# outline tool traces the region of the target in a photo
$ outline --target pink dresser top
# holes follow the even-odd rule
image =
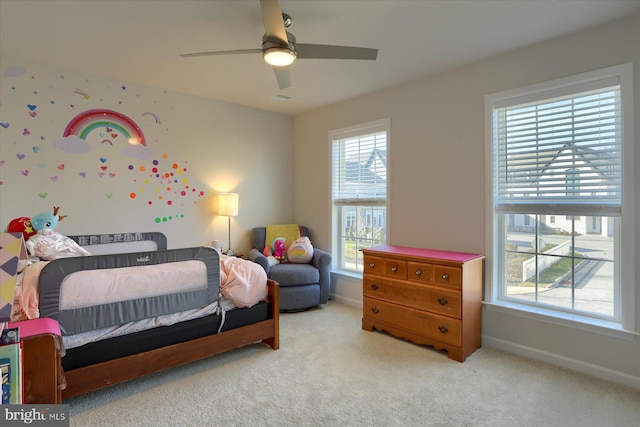
[[[20,339],[27,337],[46,334],[61,335],[59,324],[56,320],[49,318],[37,318],[35,319],[27,320],[19,322],[9,323],[7,328],[19,327]]]
[[[484,255],[470,253],[435,250],[402,246],[390,245],[381,245],[368,248],[364,248],[363,251],[377,252],[383,254],[392,254],[444,260],[459,262],[467,262],[477,258],[484,258]]]

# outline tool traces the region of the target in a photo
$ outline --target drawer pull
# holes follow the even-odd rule
[[[377,288],[379,288],[377,284],[373,283],[372,285],[371,283],[371,288],[375,291],[379,289]]]
[[[448,274],[444,274],[442,277],[442,279],[448,280],[447,279],[449,278]]]
[[[375,263],[370,263],[369,266],[370,268],[374,268],[375,267]]]
[[[418,277],[419,276],[421,275],[421,270],[416,270],[415,273]]]
[[[443,306],[447,304],[449,302],[446,299],[442,298],[438,298],[438,303]]]
[[[393,266],[391,269],[392,272],[396,272],[397,271],[397,267]]]
[[[448,328],[445,326],[439,326],[438,329],[440,332],[444,334],[448,332]]]
[[[373,307],[372,310],[372,311],[374,314],[378,314],[379,313],[379,309],[377,307]]]

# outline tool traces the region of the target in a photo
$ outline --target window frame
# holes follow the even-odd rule
[[[484,304],[488,309],[509,314],[630,340],[639,335],[636,330],[635,315],[635,247],[634,243],[636,222],[635,209],[634,121],[633,72],[631,63],[627,63],[542,83],[485,95],[485,150],[486,184],[486,246],[487,260],[485,296]],[[503,103],[514,99],[551,91],[561,92],[577,85],[607,78],[619,78],[622,113],[621,117],[622,137],[622,202],[620,226],[613,235],[620,253],[616,254],[616,275],[619,285],[615,297],[621,314],[620,321],[608,321],[576,313],[567,313],[562,311],[519,303],[503,298],[506,292],[500,278],[505,268],[503,262],[504,240],[501,236],[500,230],[508,219],[496,211],[494,204],[494,121],[493,114],[496,103]],[[575,93],[581,91],[568,89]]]
[[[390,158],[391,122],[390,118],[386,118],[352,126],[331,130],[328,134],[330,164],[329,165],[329,201],[331,208],[331,246],[333,255],[332,260],[334,271],[353,276],[361,276],[363,272],[352,269],[347,269],[343,267],[345,254],[343,253],[340,229],[342,226],[342,221],[339,215],[341,208],[347,205],[337,206],[334,202],[334,142],[338,140],[357,137],[380,132],[386,132],[386,198],[383,205],[376,206],[385,209],[385,234],[384,239],[385,243],[389,241],[390,231],[389,225],[390,211],[389,207],[390,175]],[[358,205],[362,207],[371,207],[367,202],[359,204],[350,203],[350,206]],[[373,211],[371,215],[377,215]]]

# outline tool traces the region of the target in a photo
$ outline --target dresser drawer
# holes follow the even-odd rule
[[[407,278],[407,262],[403,260],[399,260],[391,258],[387,258],[371,256],[364,256],[364,273],[375,274],[403,280]]]
[[[365,318],[375,322],[379,322],[383,323],[448,344],[456,346],[461,346],[461,321],[459,320],[393,304],[365,296],[363,300],[363,314]]]
[[[433,283],[433,273],[434,269],[432,264],[423,263],[419,262],[413,262],[409,261],[407,264],[407,276],[408,280],[417,282],[430,284]]]
[[[407,262],[403,260],[391,259],[385,259],[385,276],[395,278],[395,279],[406,280],[407,276]]]
[[[364,255],[364,266],[363,264],[365,274],[367,273],[380,275],[384,275],[384,271],[385,265],[384,263],[385,259],[381,257],[370,256]]]
[[[438,265],[433,266],[434,272],[434,276],[433,283],[437,285],[459,290],[461,289],[462,279],[462,273],[461,268],[444,266]]]
[[[461,296],[459,292],[446,290],[432,287],[390,280],[368,275],[365,275],[363,279],[363,295],[366,296],[404,305],[419,309],[426,310],[440,314],[453,317],[460,318],[461,308]]]

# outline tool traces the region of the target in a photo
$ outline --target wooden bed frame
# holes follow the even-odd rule
[[[66,380],[66,387],[63,391],[62,396],[63,400],[75,396],[150,374],[205,358],[260,341],[265,343],[275,350],[279,349],[279,284],[269,278],[268,284],[269,319],[227,331],[172,345],[158,348],[133,355],[107,361],[64,372]]]

